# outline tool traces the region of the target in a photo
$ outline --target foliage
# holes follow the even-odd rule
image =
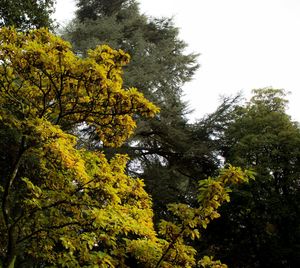
[[[212,267],[217,268],[227,268],[227,265],[223,264],[219,261],[214,261],[212,257],[205,256],[204,258],[199,261],[200,268],[201,267],[208,268]]]
[[[55,0],[24,0],[20,1],[12,0],[0,0],[0,27],[7,26],[13,26],[21,30],[26,30],[34,28],[48,27],[50,28],[54,25],[50,15],[54,12],[54,8]]]
[[[131,63],[124,68],[124,85],[133,85],[141,90],[147,98],[159,106],[161,111],[159,115],[150,119],[138,118],[136,131],[129,141],[117,150],[104,148],[107,155],[112,155],[117,152],[127,153],[131,159],[128,169],[132,175],[143,178],[146,183],[146,188],[153,198],[155,213],[158,218],[162,215],[166,215],[166,204],[180,200],[184,202],[196,202],[197,181],[214,174],[218,167],[218,160],[213,152],[214,148],[210,137],[204,129],[189,124],[186,117],[188,110],[187,105],[182,100],[182,86],[191,79],[198,67],[195,54],[189,54],[185,53],[186,45],[178,36],[178,30],[174,25],[173,20],[168,18],[151,18],[141,14],[137,1],[116,0],[110,1],[101,0],[99,1],[78,1],[77,18],[63,30],[63,37],[70,41],[78,54],[85,56],[85,51],[99,43],[106,43],[114,47],[123,49],[132,55]],[[97,137],[94,141],[92,137],[83,141],[84,146],[100,148]]]
[[[221,171],[217,179],[210,178],[200,183],[199,206],[194,208],[186,204],[171,204],[167,207],[177,220],[173,222],[161,221],[158,233],[154,230],[152,204],[151,199],[144,189],[144,184],[142,180],[128,176],[126,170],[127,156],[117,154],[108,161],[102,152],[90,151],[77,146],[77,136],[83,135],[82,129],[87,126],[92,127],[102,143],[108,146],[119,146],[128,136],[134,127],[133,117],[137,114],[151,117],[158,111],[157,107],[148,101],[135,89],[122,89],[122,65],[128,62],[129,56],[121,50],[117,51],[107,46],[101,46],[88,52],[89,58],[81,59],[72,54],[69,44],[50,34],[44,29],[21,33],[9,28],[2,28],[0,32],[1,45],[0,50],[0,120],[1,180],[0,245],[0,259],[4,267],[98,267],[196,267],[196,251],[188,242],[200,237],[200,231],[205,228],[210,221],[220,216],[217,210],[222,203],[229,201],[230,185],[247,181],[254,175],[250,172],[230,166]],[[209,257],[205,257],[198,263],[204,267],[227,267]]]
[[[254,178],[254,173],[248,170],[244,171],[240,169],[229,165],[225,168],[221,170],[219,176],[215,178],[209,178],[205,180],[201,180],[199,183],[198,207],[193,208],[187,204],[177,203],[169,204],[168,208],[177,219],[176,223],[163,220],[160,222],[159,229],[159,233],[169,242],[167,247],[159,261],[158,264],[162,263],[167,260],[172,260],[173,267],[193,267],[195,264],[195,258],[196,250],[189,246],[182,247],[182,245],[186,239],[194,240],[200,238],[201,231],[207,228],[207,225],[213,220],[220,217],[220,215],[217,210],[225,202],[229,202],[230,200],[229,196],[230,186],[237,184],[248,182],[249,180]],[[219,261],[214,261],[206,256],[198,262],[204,267],[223,267]]]
[[[143,189],[141,180],[133,180],[124,174],[126,161],[123,156],[117,156],[108,163],[103,154],[91,154],[83,150],[75,150],[76,140],[74,136],[66,133],[62,129],[71,131],[78,126],[90,125],[99,136],[102,142],[108,146],[118,146],[129,136],[135,126],[132,116],[137,113],[147,116],[152,116],[159,110],[135,89],[122,89],[121,67],[129,61],[129,56],[122,51],[115,51],[105,45],[89,52],[89,58],[83,60],[78,58],[71,52],[69,44],[41,29],[27,33],[19,33],[12,29],[2,28],[0,33],[1,43],[0,97],[1,113],[1,136],[4,137],[1,150],[1,172],[3,176],[1,197],[2,203],[1,226],[1,254],[7,265],[21,252],[50,263],[58,262],[62,266],[74,266],[84,264],[86,259],[94,258],[94,262],[107,262],[111,260],[100,248],[100,239],[115,255],[124,254],[116,250],[117,240],[131,232],[137,236],[150,237],[155,234],[151,226],[152,209],[150,199]],[[97,254],[91,250],[97,247]]]
[[[52,123],[61,125],[64,130],[84,122],[91,126],[106,146],[114,145],[118,146],[132,133],[135,125],[132,115],[138,111],[143,115],[149,114],[153,116],[158,110],[154,105],[146,101],[141,93],[134,88],[122,89],[121,67],[129,61],[129,55],[120,50],[116,51],[105,45],[89,51],[89,57],[85,59],[79,59],[71,52],[69,44],[56,37],[49,35],[46,30],[40,30],[28,35],[17,33],[13,30],[3,29],[0,36],[2,41],[1,66],[2,76],[1,87],[4,91],[0,98],[11,104],[7,108],[9,112],[3,111],[2,117],[9,118],[10,111],[18,111],[18,118],[45,118]]]
[[[125,5],[131,5],[133,1],[123,0],[103,0],[99,1],[95,0],[89,1],[88,2],[84,0],[77,0],[77,5],[78,9],[76,13],[80,21],[84,21],[86,18],[95,20],[100,16],[110,16],[117,12]]]
[[[156,245],[151,244],[147,245],[144,240],[132,241],[131,245],[138,248],[135,254],[139,252],[147,251],[154,255],[141,256],[135,255],[139,262],[144,264],[140,267],[195,267],[197,263],[196,259],[196,250],[191,246],[189,242],[200,238],[200,234],[202,230],[207,228],[207,224],[212,220],[217,218],[221,215],[217,211],[220,206],[225,202],[229,202],[229,198],[230,186],[241,183],[248,182],[249,179],[253,179],[253,172],[249,171],[243,171],[239,168],[233,167],[229,166],[220,171],[219,177],[213,178],[209,178],[204,181],[200,181],[198,200],[199,202],[198,207],[191,208],[188,204],[178,203],[169,204],[168,209],[176,218],[175,222],[162,220],[159,225],[159,232],[160,238]],[[204,256],[198,263],[202,267],[228,267],[219,261],[215,261],[210,257]]]
[[[161,107],[167,104],[166,99],[170,93],[168,100],[176,101],[183,90],[181,88],[185,82],[190,80],[198,66],[196,62],[196,54],[191,54],[185,55],[184,51],[187,45],[183,41],[178,38],[178,30],[174,25],[172,19],[162,18],[149,18],[139,13],[138,2],[130,0],[115,0],[111,1],[101,0],[99,1],[78,1],[78,7],[77,14],[80,14],[83,10],[85,15],[79,16],[64,29],[63,36],[72,43],[75,51],[84,55],[88,49],[93,48],[99,44],[107,44],[115,48],[119,48],[127,52],[131,55],[132,59],[130,64],[124,68],[124,80],[125,86],[131,85],[140,89],[144,94]],[[106,11],[113,8],[114,12]],[[87,8],[89,12],[85,11]]]
[[[299,151],[300,141],[300,132],[299,125],[292,121],[285,111],[287,103],[284,90],[266,88],[253,91],[253,98],[245,105],[236,105],[231,116],[232,120],[223,133],[221,152],[226,161],[245,168],[252,167],[256,173],[256,180],[248,185],[242,186],[236,189],[233,194],[231,203],[222,208],[222,218],[211,225],[208,229],[208,244],[213,244],[211,252],[232,267],[264,267],[268,266],[277,267],[289,266],[296,267],[300,264],[298,253],[299,249],[300,213],[299,209],[300,201],[299,183],[300,173],[300,155]]]

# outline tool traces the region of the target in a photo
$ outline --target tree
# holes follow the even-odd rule
[[[0,0],[0,27],[7,26],[13,26],[21,30],[26,30],[28,29],[45,27],[52,28],[53,26],[53,21],[51,18],[51,16],[54,11],[55,0],[24,0],[20,1],[10,0]]]
[[[122,66],[128,62],[129,56],[121,50],[117,51],[107,46],[101,46],[89,51],[86,59],[79,58],[72,53],[70,45],[43,29],[23,33],[4,27],[0,31],[0,91],[0,144],[1,156],[0,167],[2,178],[0,196],[1,200],[0,225],[0,258],[3,267],[54,267],[196,267],[196,251],[189,244],[189,240],[198,238],[201,230],[212,220],[219,217],[217,210],[221,204],[229,200],[230,185],[247,181],[253,173],[229,166],[221,171],[217,179],[210,178],[200,183],[199,205],[193,208],[187,204],[170,204],[169,209],[177,220],[175,222],[161,221],[158,234],[154,229],[152,217],[151,199],[144,189],[144,184],[142,180],[128,176],[126,170],[127,156],[117,154],[108,161],[103,153],[98,151],[89,151],[77,145],[77,137],[83,135],[82,129],[90,125],[105,146],[120,146],[132,131],[135,125],[133,118],[136,114],[153,117],[159,109],[134,88],[122,89]],[[227,267],[209,257],[205,257],[198,262],[203,267]]]
[[[137,2],[130,0],[117,0],[109,1],[101,0],[99,1],[78,1],[77,18],[64,29],[63,36],[72,43],[75,51],[80,54],[85,55],[87,50],[94,47],[99,44],[107,44],[115,48],[122,49],[131,55],[131,63],[124,70],[124,86],[132,85],[140,89],[151,101],[155,101],[162,109],[168,105],[179,104],[182,113],[183,103],[179,98],[181,96],[183,83],[189,81],[198,67],[195,54],[184,55],[184,51],[186,44],[178,38],[178,30],[173,24],[172,20],[167,18],[157,19],[150,19],[140,13]]]
[[[246,168],[252,167],[256,173],[256,180],[248,185],[241,186],[234,191],[231,203],[223,207],[221,211],[223,217],[208,228],[209,243],[213,242],[216,256],[233,267],[297,267],[300,263],[298,253],[299,249],[300,213],[299,209],[300,201],[299,183],[300,177],[300,154],[298,149],[300,145],[300,132],[299,125],[291,120],[285,111],[287,103],[284,91],[270,88],[254,90],[254,95],[249,103],[235,106],[231,123],[229,123],[222,139],[222,154],[226,162]]]
[[[218,161],[212,152],[210,139],[203,130],[195,133],[195,128],[189,124],[186,116],[188,112],[187,106],[182,100],[182,86],[191,79],[198,66],[196,62],[196,54],[185,54],[186,44],[178,38],[178,30],[174,25],[172,19],[164,18],[150,18],[140,13],[137,1],[105,1],[77,1],[78,7],[76,19],[68,25],[64,31],[63,36],[72,43],[76,52],[84,57],[86,49],[105,43],[114,47],[123,49],[131,54],[131,63],[124,68],[124,86],[132,85],[140,89],[147,98],[160,107],[161,113],[152,119],[139,119],[134,136],[117,151],[126,152],[132,159],[128,167],[132,175],[142,177],[146,183],[147,190],[153,197],[154,206],[157,214],[166,214],[166,203],[180,201],[196,200],[196,194],[190,194],[197,192],[197,182],[200,178],[204,179],[213,174],[218,167]],[[104,150],[108,153],[114,154],[116,149]],[[99,147],[96,139],[94,146]]]
[[[140,180],[133,180],[124,174],[125,162],[124,156],[117,156],[108,163],[103,154],[92,154],[75,148],[76,137],[63,131],[72,131],[77,126],[91,125],[105,145],[118,146],[130,135],[135,125],[132,116],[136,113],[153,116],[158,109],[133,88],[126,90],[122,89],[121,68],[128,60],[129,56],[123,52],[113,50],[106,45],[89,52],[89,58],[82,60],[76,57],[70,50],[69,44],[43,30],[23,34],[10,29],[2,28],[0,33],[1,37],[1,77],[0,81],[1,97],[1,140],[1,172],[2,178],[1,207],[1,253],[5,268],[9,266],[20,253],[24,252],[48,263],[56,262],[61,265],[77,266],[76,257],[84,263],[85,258],[92,258],[94,247],[98,249],[94,258],[106,261],[104,252],[96,244],[95,239],[99,237],[114,250],[117,236],[133,231],[138,236],[151,236],[151,221],[152,213],[150,200],[144,191]],[[80,258],[69,254],[79,248],[87,251],[90,247],[91,253],[79,251]],[[123,228],[114,234],[111,226],[113,222]],[[68,249],[68,257],[55,249],[56,247]]]
[[[110,16],[117,12],[125,5],[132,5],[133,1],[131,0],[130,1],[126,0],[100,0],[102,1],[93,0],[88,2],[83,0],[77,0],[77,4],[78,8],[77,12],[77,16],[80,21],[83,21],[87,19],[91,19],[95,20],[100,16]]]

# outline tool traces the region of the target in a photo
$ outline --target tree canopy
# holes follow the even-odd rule
[[[53,27],[53,21],[51,18],[52,13],[53,15],[55,2],[54,0],[23,0],[21,1],[17,0],[0,0],[0,27],[7,26],[13,26],[20,30],[25,30],[35,28],[47,27],[49,28]]]
[[[108,163],[103,154],[92,154],[75,148],[76,138],[62,129],[72,131],[77,126],[91,125],[104,144],[117,147],[130,135],[135,125],[132,116],[136,113],[152,116],[159,110],[149,102],[134,88],[126,90],[122,89],[121,67],[129,60],[129,56],[123,52],[114,50],[105,45],[89,52],[89,58],[82,61],[71,52],[69,44],[43,30],[39,30],[25,34],[10,29],[2,28],[0,33],[1,43],[1,68],[0,89],[2,150],[1,173],[5,178],[2,182],[2,211],[1,220],[2,254],[6,255],[5,263],[10,263],[19,251],[23,251],[37,259],[61,265],[74,267],[78,265],[71,253],[79,248],[86,251],[80,251],[78,258],[84,264],[86,258],[91,258],[93,246],[97,248],[95,239],[103,239],[114,248],[116,242],[113,233],[106,237],[104,230],[112,224],[121,225],[125,234],[131,230],[138,235],[138,229],[143,230],[141,236],[155,235],[151,225],[151,202],[142,187],[143,183],[138,180],[132,180],[124,174],[126,156],[117,156]],[[62,251],[54,249],[58,247],[68,249],[68,255]],[[98,259],[105,258],[98,247]],[[97,220],[100,225],[97,234],[95,227]],[[121,220],[128,219],[128,227]],[[113,210],[108,209],[115,205]]]
[[[297,267],[300,263],[298,254],[299,248],[299,237],[300,215],[299,207],[300,197],[299,185],[300,171],[300,129],[298,124],[292,121],[286,113],[287,103],[284,90],[279,89],[266,88],[253,91],[253,96],[249,103],[236,105],[232,112],[231,120],[227,125],[221,138],[221,152],[226,162],[246,168],[252,167],[256,173],[256,180],[247,185],[237,188],[233,193],[232,202],[224,207],[222,211],[223,218],[208,228],[208,232],[211,236],[210,243],[214,244],[219,258],[233,267],[265,267],[269,266],[278,267]]]

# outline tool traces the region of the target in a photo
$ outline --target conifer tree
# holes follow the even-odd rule
[[[131,156],[132,160],[128,167],[130,173],[145,179],[147,190],[152,194],[155,208],[159,211],[165,211],[167,203],[187,199],[192,199],[193,192],[197,187],[197,179],[206,178],[216,170],[218,161],[214,154],[210,138],[205,131],[199,131],[195,134],[195,128],[187,122],[188,109],[182,98],[182,88],[185,83],[191,80],[198,67],[196,60],[197,55],[184,53],[187,46],[178,36],[178,30],[174,25],[172,19],[166,18],[150,18],[140,13],[138,2],[131,0],[101,1],[78,1],[77,18],[65,28],[63,36],[72,43],[77,53],[84,56],[87,49],[99,44],[108,44],[115,48],[120,48],[131,54],[131,63],[124,70],[124,86],[133,85],[143,92],[147,98],[160,107],[160,114],[152,119],[146,120],[138,118],[138,126],[133,137],[120,149]],[[97,146],[97,141],[93,146]]]

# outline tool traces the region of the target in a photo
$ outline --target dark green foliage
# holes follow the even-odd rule
[[[126,67],[124,80],[125,86],[133,86],[138,88],[143,91],[146,96],[149,95],[161,106],[165,104],[167,97],[170,102],[178,101],[182,92],[181,88],[184,83],[190,80],[198,66],[196,62],[196,55],[192,54],[185,55],[184,51],[186,44],[178,38],[178,30],[173,24],[172,20],[167,18],[155,19],[150,19],[140,13],[138,5],[135,1],[126,1],[126,4],[121,5],[121,9],[111,15],[104,15],[100,12],[96,19],[90,19],[87,15],[81,24],[78,19],[74,21],[65,29],[64,37],[69,40],[73,44],[76,51],[85,55],[86,50],[94,47],[99,44],[108,44],[116,49],[121,48],[131,55],[131,63]],[[91,9],[95,10],[98,8],[91,5]],[[101,3],[106,1],[97,1],[97,4]]]
[[[298,125],[292,121],[285,111],[286,103],[284,91],[275,89],[254,90],[254,95],[250,102],[242,106],[237,106],[233,113],[234,119],[224,132],[222,154],[226,161],[232,164],[254,169],[256,173],[256,180],[248,185],[240,187],[233,192],[232,202],[224,207],[221,213],[222,217],[209,227],[207,239],[215,246],[211,249],[216,252],[217,256],[232,267],[299,267],[300,263],[299,253],[300,247],[300,158],[300,130]]]
[[[21,0],[23,1],[15,0],[0,0],[0,27],[7,26],[13,26],[21,30],[26,30],[28,29],[45,27],[52,28],[53,22],[51,16],[54,11],[54,4],[57,2],[54,0]]]
[[[132,1],[124,0],[78,0],[77,5],[78,9],[76,13],[77,16],[80,21],[83,21],[87,19],[91,19],[95,20],[99,18],[101,16],[110,16],[119,11],[122,7],[123,6],[130,3]]]
[[[214,145],[211,141],[207,132],[203,131],[202,127],[188,124],[184,120],[176,118],[171,118],[166,115],[159,120],[152,120],[142,127],[136,132],[135,143],[138,144],[130,149],[139,149],[135,151],[135,159],[141,163],[143,172],[137,175],[145,179],[146,183],[146,187],[153,197],[154,201],[154,210],[159,213],[165,213],[164,209],[166,204],[175,201],[187,202],[191,204],[195,202],[197,183],[198,180],[207,178],[208,174],[212,174],[218,166],[218,161],[214,155]],[[131,169],[134,171],[134,164]]]

